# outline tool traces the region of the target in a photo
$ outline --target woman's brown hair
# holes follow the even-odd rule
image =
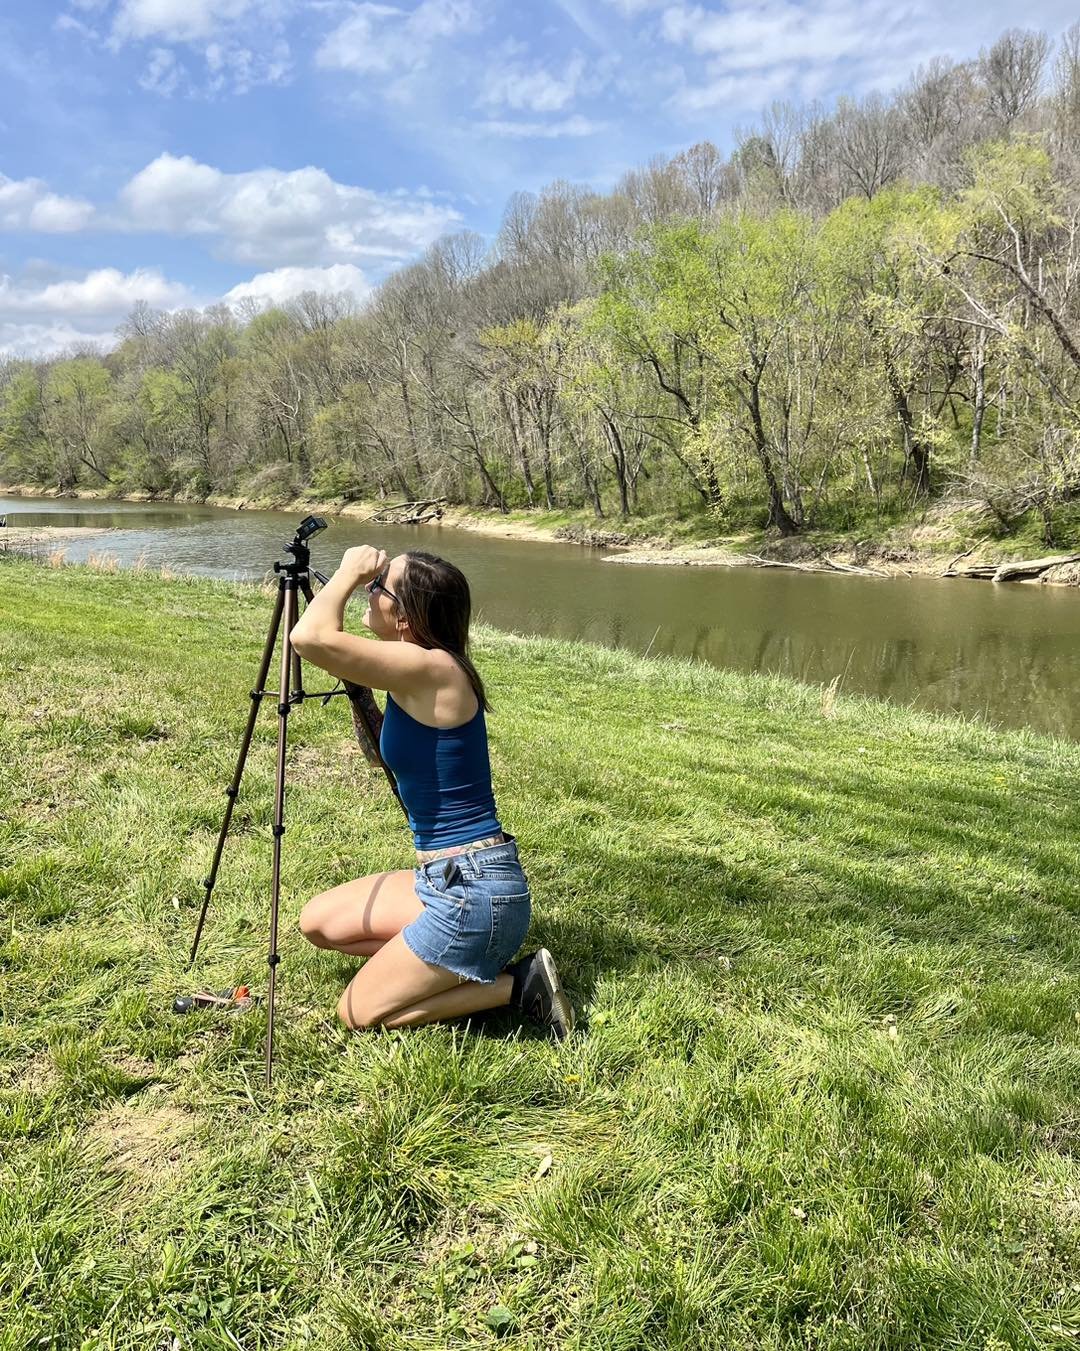
[[[467,676],[481,706],[486,711],[491,711],[482,679],[468,655],[468,637],[471,614],[471,596],[467,579],[455,565],[434,555],[419,550],[405,553],[405,565],[394,590],[413,636],[421,646],[447,651]]]

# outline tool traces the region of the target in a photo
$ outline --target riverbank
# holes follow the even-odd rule
[[[109,535],[114,532],[111,527],[49,527],[45,526],[27,527],[12,526],[0,528],[0,551],[11,549],[16,551],[28,548],[69,543],[75,540]]]
[[[0,893],[0,1268],[0,1320],[13,1344],[139,1348],[167,1345],[478,1347],[716,1346],[866,1351],[915,1346],[1071,1347],[1080,1331],[1080,1169],[1075,1104],[1080,1091],[1080,936],[1077,929],[1080,746],[682,662],[480,630],[475,653],[492,695],[491,756],[502,818],[518,836],[535,895],[532,943],[553,948],[582,1017],[582,1031],[563,1046],[523,1036],[499,1013],[474,1026],[352,1036],[333,1024],[332,1009],[357,960],[316,951],[299,940],[295,918],[308,895],[363,872],[410,865],[401,811],[355,745],[341,701],[308,703],[290,717],[276,1069],[273,1091],[261,1089],[262,1014],[170,1013],[178,990],[265,982],[276,718],[262,708],[195,976],[184,966],[269,619],[269,593],[254,585],[37,564],[0,559],[0,787],[5,805]]]
[[[1029,537],[1000,540],[977,537],[971,515],[941,508],[921,522],[888,527],[875,536],[846,536],[832,532],[810,532],[785,540],[757,532],[717,535],[698,517],[684,522],[655,519],[600,522],[588,511],[517,510],[507,514],[458,506],[444,508],[440,524],[496,537],[538,542],[575,543],[610,552],[606,561],[625,565],[704,566],[795,565],[807,567],[839,565],[839,570],[861,569],[887,576],[949,576],[952,563],[961,558],[963,568],[991,567],[1039,555],[1080,553],[1080,534],[1051,547]],[[83,488],[69,494],[46,492],[28,485],[0,487],[8,495],[141,502],[169,500],[237,510],[267,510],[328,515],[364,521],[386,507],[386,503],[304,499],[276,502],[244,497],[212,495],[204,499],[163,498],[144,493],[114,495]],[[1080,561],[1071,561],[1030,580],[1034,585],[1080,586]]]

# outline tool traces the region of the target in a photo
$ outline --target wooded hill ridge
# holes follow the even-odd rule
[[[609,194],[557,181],[537,195],[514,193],[493,244],[468,231],[441,239],[417,262],[393,274],[363,307],[344,294],[306,294],[285,305],[157,312],[140,303],[120,330],[116,349],[0,365],[0,474],[11,483],[193,497],[230,492],[273,502],[308,492],[322,498],[436,498],[489,507],[591,508],[596,516],[675,513],[695,507],[720,524],[751,524],[789,535],[818,526],[844,530],[907,517],[943,497],[1003,535],[1034,519],[1049,545],[1076,538],[1080,514],[1080,22],[1054,48],[1042,33],[1012,29],[971,62],[930,61],[891,98],[841,99],[833,109],[774,103],[726,158],[710,141],[628,173]]]

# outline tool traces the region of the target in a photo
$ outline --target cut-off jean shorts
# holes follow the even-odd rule
[[[423,914],[400,931],[407,946],[419,959],[453,972],[462,980],[493,983],[524,942],[531,918],[531,902],[528,883],[521,865],[514,836],[508,836],[503,843],[431,861],[415,868],[415,891],[424,906]]]

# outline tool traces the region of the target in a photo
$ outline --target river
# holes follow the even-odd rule
[[[330,573],[346,547],[371,542],[394,554],[415,547],[442,554],[458,564],[470,579],[477,618],[515,633],[552,635],[645,652],[690,657],[722,668],[777,673],[822,684],[842,675],[842,689],[933,710],[952,712],[1080,740],[1080,596],[1075,589],[926,578],[873,578],[751,568],[616,566],[602,561],[604,554],[578,546],[503,539],[441,526],[414,528],[373,526],[348,518],[330,518],[330,528],[313,539],[313,565]],[[207,576],[257,579],[266,574],[300,519],[299,513],[237,511],[199,506],[0,496],[0,511],[12,526],[108,526],[116,533],[80,538],[64,546],[71,562],[105,551],[127,566],[142,556],[148,566]]]

